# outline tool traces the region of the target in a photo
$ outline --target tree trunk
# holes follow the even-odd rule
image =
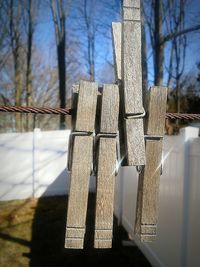
[[[64,9],[64,2],[60,0],[56,2],[56,6],[54,0],[50,0],[51,9],[53,17],[54,23],[55,32],[57,49],[58,70],[59,82],[59,93],[60,107],[65,109],[66,105],[66,72],[65,51],[65,26],[66,10],[66,6]],[[60,118],[60,129],[64,129],[65,127],[65,115],[61,113]]]
[[[9,31],[10,37],[11,45],[14,64],[14,78],[15,98],[15,104],[16,106],[20,106],[21,104],[22,84],[21,70],[20,61],[20,34],[21,34],[19,25],[19,21],[21,17],[22,8],[20,3],[18,3],[17,8],[17,14],[15,14],[14,9],[14,1],[10,0],[9,5],[9,25],[10,33]],[[22,132],[22,117],[20,113],[15,113],[15,130],[20,132],[21,130]]]
[[[84,3],[84,16],[87,32],[87,57],[88,65],[89,69],[88,70],[90,82],[95,80],[95,61],[94,57],[95,51],[95,37],[94,22],[92,16],[95,15],[90,13],[92,12],[88,12],[87,7],[88,9],[88,0],[85,0]],[[89,4],[93,5],[93,2]]]
[[[32,0],[29,0],[28,7],[28,31],[27,50],[27,61],[26,80],[26,104],[27,106],[31,106],[33,105],[32,92],[32,73],[31,66],[32,48],[33,31],[32,10]],[[33,128],[33,119],[32,114],[27,114],[26,121],[26,125],[27,131],[31,131]]]
[[[141,46],[142,58],[142,85],[143,95],[143,99],[145,99],[146,92],[148,87],[148,73],[147,68],[148,70],[147,63],[147,53],[146,38],[145,31],[144,14],[144,9],[143,2],[141,2],[141,11],[142,9],[141,18],[141,35],[142,43],[141,41],[142,47]]]
[[[155,0],[154,9],[154,20],[155,24],[154,37],[155,44],[154,51],[154,84],[158,86],[162,86],[163,84],[163,74],[164,54],[164,46],[162,32],[162,1],[160,0]]]
[[[93,34],[91,42],[91,59],[90,74],[90,79],[91,81],[95,81],[95,61],[94,57],[95,47],[95,35],[93,31]]]
[[[66,90],[65,92],[66,84],[66,76],[65,69],[66,71],[65,54],[65,34],[63,34],[63,36],[59,43],[57,48],[58,64],[59,83],[59,92],[60,106],[61,108],[65,108],[66,106]],[[62,114],[60,116],[60,129],[64,129],[65,127],[65,116],[66,115]]]
[[[17,47],[14,54],[15,69],[14,67],[15,73],[14,79],[15,89],[15,104],[16,106],[20,106],[21,104],[22,85],[21,77],[21,73],[19,61],[19,47]],[[15,113],[15,128],[18,132],[22,131],[22,117],[20,113]]]

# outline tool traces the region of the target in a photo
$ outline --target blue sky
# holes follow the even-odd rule
[[[36,43],[38,43],[45,62],[56,67],[56,54],[54,32],[54,28],[50,10],[45,3],[41,10],[39,22],[36,29],[35,38]],[[103,81],[103,76],[107,72],[102,69],[104,68],[109,71],[107,62],[112,63],[112,52],[111,29],[112,28],[106,27],[103,34],[98,32],[96,33],[95,50],[96,64],[97,80]],[[106,7],[106,1],[89,0],[95,2],[95,18],[99,18],[97,24],[102,22],[107,25],[111,25],[112,21],[120,21],[119,11],[120,1],[114,0],[107,1],[108,4],[114,6],[112,8]],[[84,32],[84,22],[81,18],[80,13],[80,6],[81,0],[73,0],[67,24],[70,34],[73,34],[74,38],[80,39],[86,43],[86,36]],[[186,57],[185,71],[187,72],[195,70],[195,65],[197,61],[200,61],[200,32],[196,33],[188,34],[188,47]],[[187,22],[188,26],[196,24],[199,20],[200,8],[200,0],[188,0],[187,17]],[[152,82],[153,78],[152,57],[149,62],[149,80]],[[85,46],[80,45],[78,53],[81,58],[85,52]],[[86,71],[86,65],[83,59],[81,61],[81,67],[83,71]],[[166,57],[169,55],[166,49]]]

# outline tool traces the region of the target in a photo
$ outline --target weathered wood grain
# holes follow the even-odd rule
[[[125,20],[129,21],[133,20],[131,21],[136,21],[141,19],[140,6],[140,2],[139,0],[135,1],[131,0],[133,1],[124,1],[123,6],[123,19],[125,22]]]
[[[113,34],[112,38],[113,44],[114,62],[115,76],[115,80],[118,81],[122,79],[121,70],[121,63],[122,65],[121,58],[122,53],[121,48],[122,28],[122,23],[116,22],[118,23],[112,23],[112,30]],[[127,166],[126,149],[125,143],[124,141],[126,138],[124,123],[124,100],[123,102],[124,96],[123,87],[120,82],[118,83],[119,89],[120,100],[119,111],[119,118],[118,125],[119,131],[120,149],[121,165],[125,166],[126,164]]]
[[[140,0],[123,0],[123,7],[131,7],[140,8]]]
[[[85,228],[87,205],[88,198],[89,180],[90,174],[93,155],[93,134],[86,136],[74,136],[73,153],[72,164],[70,180],[70,187],[68,203],[67,220],[66,232],[65,247],[68,248],[83,248]]]
[[[71,126],[72,132],[74,131],[75,127],[77,108],[78,98],[78,94],[80,85],[78,84],[73,84],[72,87],[72,96],[71,105],[72,111],[71,122]]]
[[[122,32],[121,34],[122,28],[122,26],[120,22],[113,22],[112,25],[112,37],[113,51],[113,55],[115,68],[115,80],[121,80],[121,40]]]
[[[146,131],[148,135],[146,137],[146,164],[143,170],[139,176],[136,212],[135,233],[139,236],[142,241],[154,241],[156,237],[156,233],[158,217],[159,197],[159,185],[161,168],[162,158],[162,137],[164,133],[164,127],[165,121],[164,117],[166,110],[167,88],[157,87],[152,87],[147,94],[148,94],[148,114],[146,122]]]
[[[78,97],[77,108],[75,126],[74,130],[77,131],[89,132],[93,132],[94,130],[95,125],[96,107],[97,100],[98,84],[93,82],[84,81],[80,81],[80,84]]]
[[[71,107],[73,111],[72,113],[71,120],[71,126],[72,132],[74,132],[76,119],[77,105],[78,100],[79,86],[80,88],[79,84],[73,84],[72,87],[72,98]],[[69,172],[71,170],[72,160],[73,146],[73,142],[74,138],[73,135],[70,135],[68,147],[68,151],[67,168]]]
[[[123,25],[113,24],[113,39],[115,66],[116,79],[122,78],[122,86],[119,86],[120,90],[120,116],[119,120],[120,148],[121,157],[123,158],[122,163],[124,165],[143,165],[145,162],[145,150],[144,141],[143,124],[142,119],[137,119],[140,121],[129,119],[124,121],[124,117],[130,118],[128,117],[132,115],[144,113],[142,100],[141,55],[141,27],[140,22],[130,21],[125,20],[140,20],[140,1],[126,0],[123,4],[123,10],[124,18]],[[120,41],[121,37],[123,39],[121,45]],[[121,50],[121,56],[119,56],[119,50]],[[122,75],[119,71],[123,70]],[[121,62],[121,68],[118,67]]]
[[[143,180],[142,194],[141,219],[141,240],[146,241],[151,241],[155,239],[156,235],[156,228],[158,219],[159,195],[159,191],[160,173],[161,169],[162,147],[162,139],[158,140],[150,140],[146,139],[146,165],[144,169],[144,173],[143,177],[138,178]]]
[[[144,171],[144,167],[143,165],[141,173],[139,174],[138,181],[137,193],[136,210],[135,223],[134,228],[134,232],[140,239],[141,235],[141,223],[142,207],[143,191],[143,183]]]
[[[70,185],[68,203],[68,207],[66,229],[65,248],[76,248],[78,249],[83,248],[84,240],[87,205],[89,184],[89,180],[93,157],[93,133],[95,125],[97,94],[98,87],[96,83],[92,83],[81,80],[80,85],[73,85],[73,95],[72,106],[73,110],[72,123],[72,131],[70,142],[68,165],[71,172],[70,177]]]
[[[137,14],[140,14],[140,3],[138,7],[138,0],[130,2],[125,0],[124,4],[123,11],[122,36],[122,77],[124,96],[124,111],[125,115],[142,114],[144,110],[142,100],[142,71],[141,48],[141,27],[140,16]],[[137,3],[137,8],[126,7],[125,4]]]
[[[145,165],[146,160],[144,159],[146,158],[145,153],[144,130],[143,132],[143,121],[142,117],[137,119],[125,119],[124,125],[125,123],[126,141],[127,161],[128,166],[132,166]]]
[[[157,217],[158,207],[159,184],[160,174],[159,172],[161,167],[158,163],[159,155],[161,151],[158,146],[162,144],[161,138],[158,144],[157,140],[147,140],[146,147],[147,158],[145,167],[139,176],[138,183],[137,201],[136,210],[135,230],[135,234],[138,235],[141,241],[154,241],[156,238],[156,231],[157,223],[158,215]],[[144,195],[147,194],[147,196]]]
[[[119,89],[117,85],[111,84],[105,84],[103,88],[102,96],[101,115],[100,129],[100,133],[117,133],[118,131],[118,126],[119,106]]]
[[[96,209],[95,220],[95,233],[94,248],[112,248],[112,238],[113,218],[114,196],[115,175],[116,165],[116,138],[100,137],[99,142],[98,160],[97,181]]]
[[[72,87],[72,94],[73,94],[77,93],[78,95],[80,85],[78,84],[73,84]]]
[[[149,100],[148,111],[147,109],[148,115],[147,126],[147,135],[154,135],[163,136],[165,131],[165,116],[166,112],[167,92],[167,87],[155,86],[151,87],[148,93],[149,94],[148,98]]]
[[[116,149],[117,143],[118,121],[119,109],[119,89],[117,85],[109,85],[105,84],[103,88],[101,99],[99,102],[101,112],[100,113],[100,124],[98,140],[97,159],[97,185],[96,206],[95,221],[95,225],[94,248],[112,248],[112,238],[113,218],[114,196],[115,175],[116,167],[117,153]]]
[[[135,8],[128,8],[124,7],[123,10],[123,15],[124,21],[139,21],[140,19],[140,10]]]

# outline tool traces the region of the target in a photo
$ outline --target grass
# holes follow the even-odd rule
[[[32,233],[32,225],[37,204],[38,201],[33,199],[28,199],[26,200],[21,200],[4,202],[0,202],[0,266],[4,267],[9,266],[29,266],[30,259],[28,257],[24,256],[30,252]]]
[[[64,241],[67,201],[67,197],[53,197],[2,202],[0,202],[0,266],[3,267],[41,267],[50,267],[95,266],[101,266],[110,264],[114,265],[127,266],[149,267],[151,266],[137,247],[123,247],[121,241],[127,239],[127,235],[123,228],[118,226],[116,220],[114,220],[113,245],[113,249],[99,250],[93,248],[94,202],[94,196],[90,194],[89,201],[89,205],[87,217],[87,224],[85,246],[85,250],[68,250],[63,247]]]

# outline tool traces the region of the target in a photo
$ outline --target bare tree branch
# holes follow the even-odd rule
[[[171,40],[171,39],[176,38],[182,35],[195,31],[200,30],[200,24],[198,25],[196,25],[186,29],[180,30],[182,31],[170,33],[163,38],[163,43],[164,43]]]

